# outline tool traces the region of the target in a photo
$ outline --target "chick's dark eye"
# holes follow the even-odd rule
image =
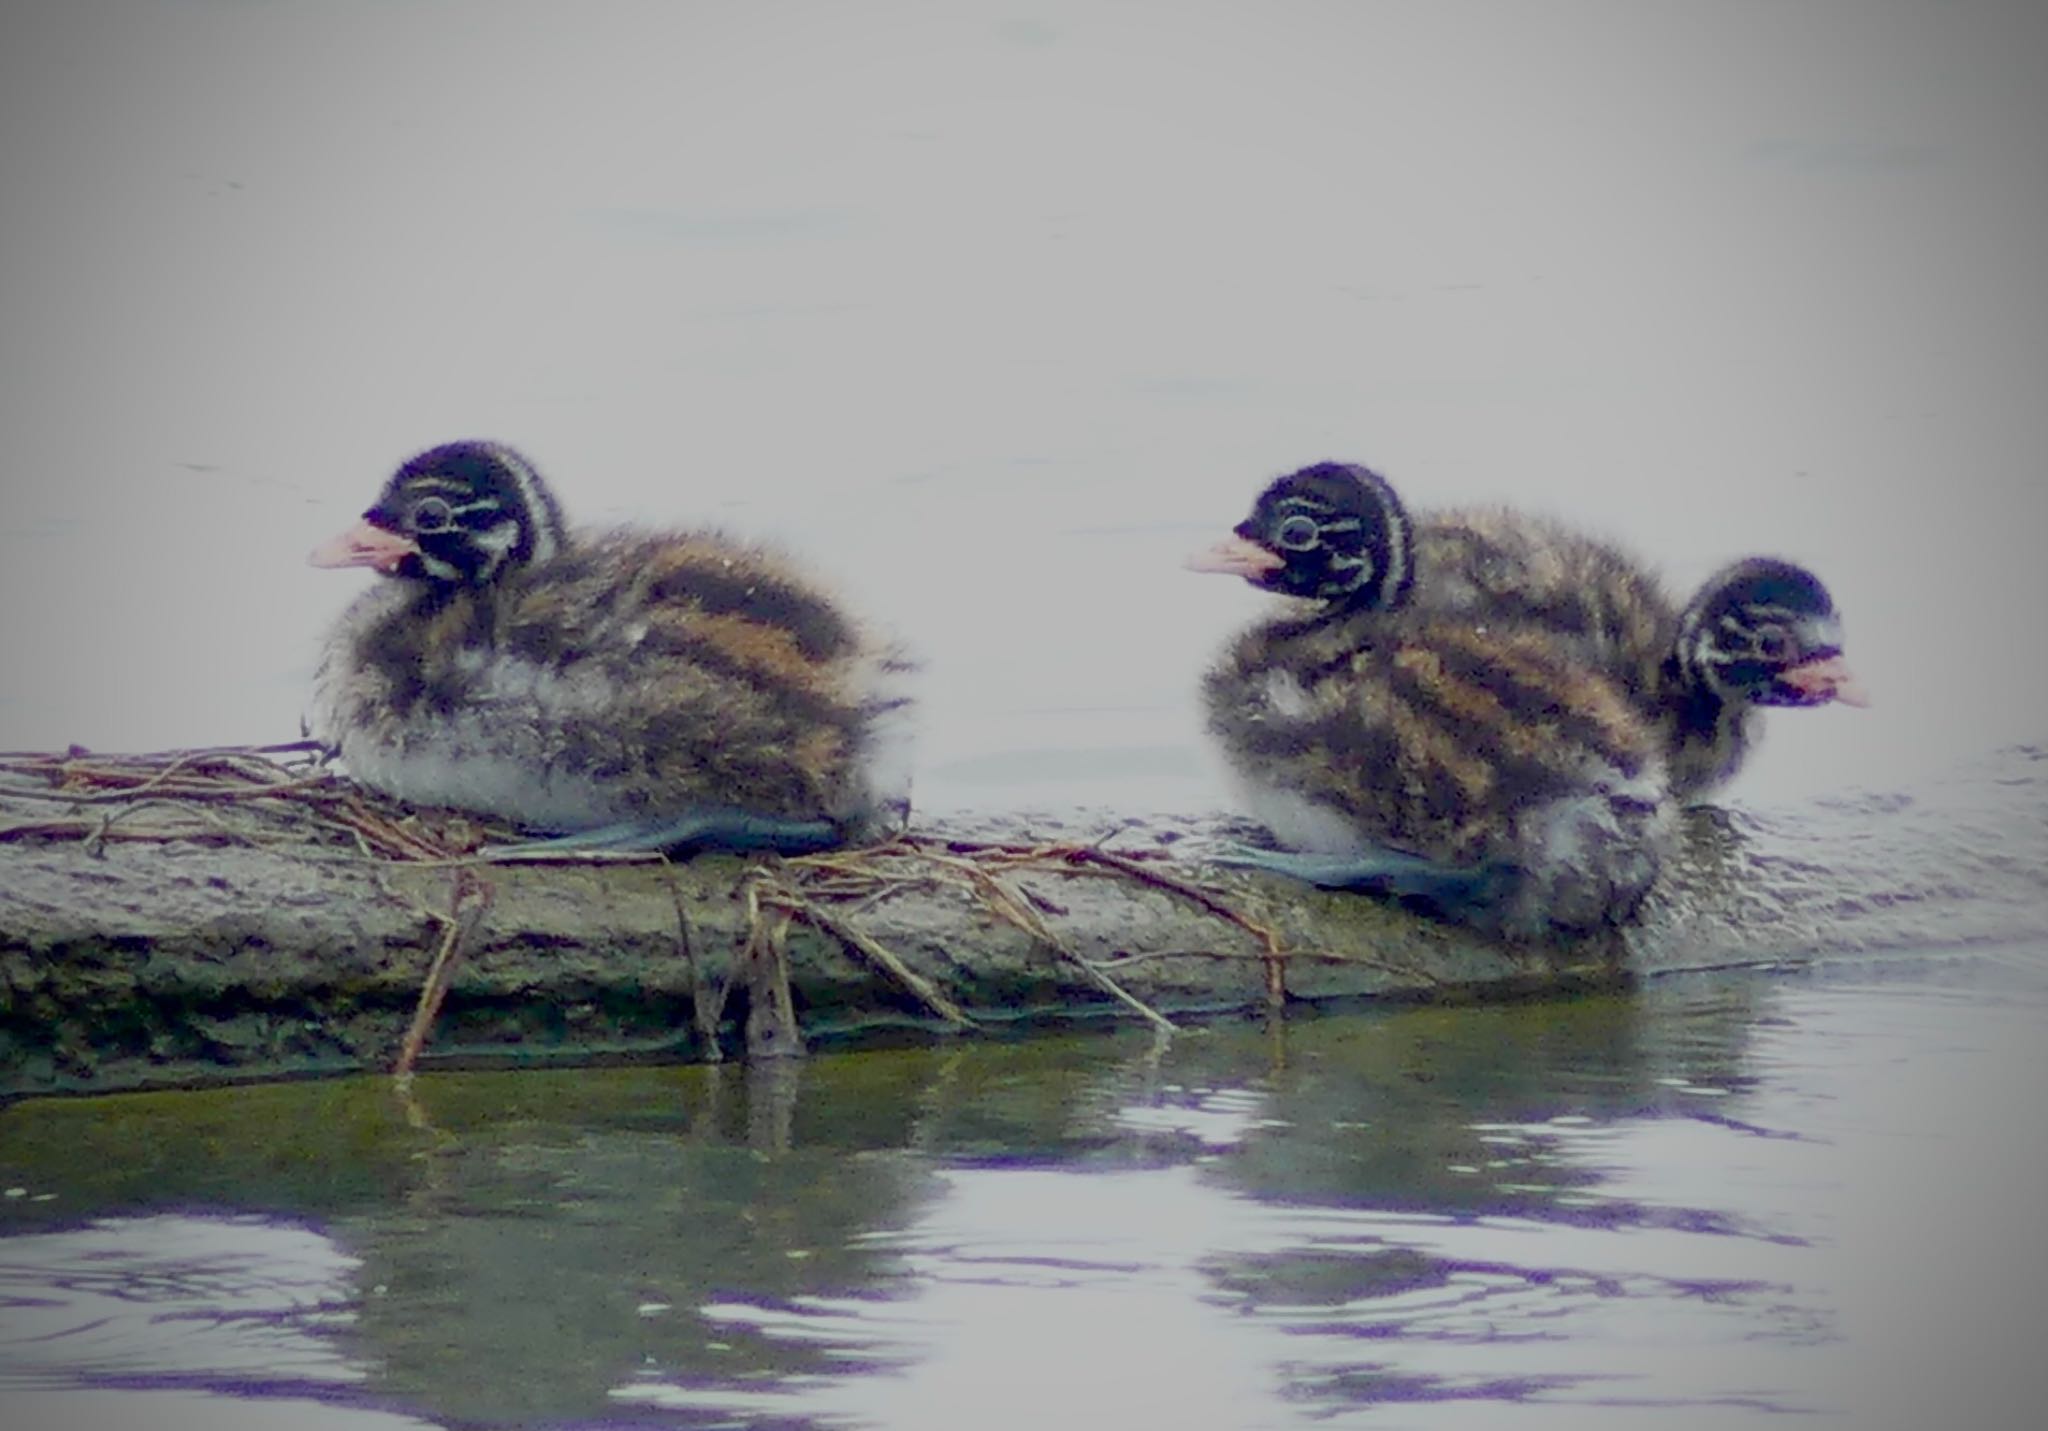
[[[411,509],[409,520],[413,531],[422,534],[438,533],[447,530],[452,524],[452,511],[446,502],[438,498],[430,497],[422,500]]]
[[[1780,628],[1773,627],[1758,631],[1756,638],[1756,649],[1764,659],[1775,661],[1783,659],[1791,653],[1793,644],[1789,634]]]
[[[1296,514],[1288,517],[1281,522],[1275,534],[1275,539],[1279,546],[1289,550],[1298,551],[1311,550],[1319,544],[1320,529],[1310,517]]]

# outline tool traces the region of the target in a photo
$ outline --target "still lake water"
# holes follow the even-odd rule
[[[334,6],[189,0],[9,8],[0,41],[0,747],[154,748],[292,736],[322,629],[357,585],[302,564],[409,451],[468,434],[526,447],[585,521],[717,521],[801,551],[930,662],[919,791],[925,809],[1213,809],[1190,689],[1204,657],[1259,605],[1250,591],[1178,571],[1277,469],[1330,456],[1382,465],[1417,505],[1507,498],[1624,539],[1684,588],[1736,553],[1778,550],[1827,576],[1876,709],[1784,714],[1728,801],[1863,857],[1898,790],[2045,734],[2048,308],[2038,257],[2048,222],[2048,10],[1996,1],[1779,5],[979,3]],[[2043,1318],[2040,802],[2015,845],[1958,784],[1956,922],[1878,960],[1851,940],[1802,973],[1658,978],[1638,997],[1494,1010],[1381,1012],[1209,1030],[1160,1052],[1130,1033],[814,1059],[787,1086],[751,1087],[739,1070],[422,1079],[409,1105],[375,1082],[11,1107],[0,1114],[0,1422],[16,1427],[1106,1424],[1703,1425],[1835,1412],[1855,1427],[2032,1426]]]
[[[377,1080],[18,1105],[1,1114],[0,1407],[11,1427],[466,1427],[1075,1426],[1720,1427],[1810,1415],[1861,1428],[2038,1426],[2048,1247],[2037,1227],[2048,1158],[2047,944],[1947,955],[1829,963],[1798,977],[1682,975],[1632,995],[1485,1009],[1382,1011],[1209,1027],[1162,1048],[1137,1031],[815,1058],[799,1067],[426,1076],[406,1100]]]

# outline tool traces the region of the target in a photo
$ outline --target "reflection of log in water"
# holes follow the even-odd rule
[[[1698,1085],[1726,1088],[1740,1075],[1752,1011],[1740,988],[1715,987],[1664,999],[1596,998],[1372,1017],[1219,1022],[1198,1038],[1160,1040],[1127,1021],[1121,1036],[977,1040],[836,1059],[575,1073],[510,1081],[457,1075],[422,1081],[398,1097],[385,1080],[338,1080],[137,1099],[29,1102],[0,1114],[0,1166],[29,1170],[35,1195],[0,1206],[9,1233],[103,1219],[183,1253],[193,1240],[173,1219],[186,1208],[235,1215],[234,1261],[210,1287],[261,1274],[276,1301],[263,1225],[323,1229],[345,1254],[354,1296],[334,1335],[370,1375],[368,1390],[447,1424],[612,1424],[622,1367],[642,1386],[770,1387],[867,1365],[909,1299],[934,1282],[928,1252],[959,1246],[963,1179],[1039,1180],[1085,1168],[1089,1195],[1050,1198],[1070,1239],[1051,1268],[1069,1294],[1152,1238],[1160,1218],[1200,1230],[1203,1255],[1191,1268],[1226,1306],[1261,1299],[1296,1309],[1440,1283],[1464,1269],[1402,1248],[1384,1218],[1363,1228],[1321,1210],[1374,1207],[1499,1217],[1553,1216],[1590,1173],[1555,1145],[1553,1115],[1570,1111],[1583,1132],[1656,1111],[1699,1117]],[[967,1244],[974,1281],[1035,1262],[1012,1221],[993,1230],[1001,1250]],[[806,1336],[764,1336],[748,1331],[746,1306],[800,1317]],[[1256,1236],[1222,1233],[1228,1204],[1255,1220]],[[1599,1216],[1633,1221],[1626,1199],[1606,1196]],[[1273,1241],[1274,1219],[1299,1230],[1302,1247]],[[1668,1229],[1673,1209],[1658,1203],[1643,1224]],[[1201,1207],[1191,1220],[1176,1193],[1193,1190]]]
[[[1694,812],[1683,854],[1640,923],[1619,936],[1556,949],[1499,945],[1375,901],[1209,869],[1198,860],[1214,822],[1110,817],[932,826],[875,849],[780,861],[483,863],[470,852],[493,833],[460,818],[430,821],[370,797],[281,749],[143,757],[19,756],[0,759],[0,1093],[186,1082],[457,1061],[527,1064],[641,1057],[700,1059],[890,1029],[957,1031],[1033,1020],[1122,1014],[1163,1024],[1187,1014],[1348,997],[1479,997],[1583,987],[1642,971],[1795,958],[1821,952],[2013,937],[2042,931],[2048,832],[2034,751],[2018,751],[1926,798],[1848,802],[1778,819]]]

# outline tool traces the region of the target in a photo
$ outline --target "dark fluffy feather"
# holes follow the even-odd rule
[[[1427,895],[1439,912],[1481,929],[1522,938],[1590,930],[1628,918],[1656,879],[1671,832],[1672,804],[1661,742],[1624,687],[1586,653],[1620,641],[1645,604],[1606,608],[1562,561],[1541,570],[1546,586],[1532,585],[1537,551],[1520,554],[1477,527],[1448,532],[1440,561],[1464,553],[1435,611],[1421,594],[1436,576],[1410,545],[1409,522],[1390,486],[1367,471],[1324,464],[1273,483],[1233,537],[1195,562],[1302,598],[1229,644],[1203,682],[1209,727],[1244,787],[1247,804],[1287,849],[1323,859],[1298,862],[1304,878]],[[1471,614],[1496,586],[1523,598]],[[1296,873],[1285,860],[1249,860]]]
[[[854,827],[903,802],[900,678],[910,666],[897,652],[875,643],[783,558],[711,533],[620,530],[578,537],[562,533],[552,496],[524,460],[495,445],[466,443],[433,450],[402,467],[365,517],[372,527],[405,534],[419,503],[430,498],[456,510],[449,526],[413,536],[440,575],[408,557],[346,612],[331,637],[317,681],[311,724],[360,781],[409,801],[494,813],[536,830],[572,830],[711,809]],[[499,520],[518,526],[508,541]]]
[[[1617,546],[1559,522],[1498,506],[1408,513],[1384,477],[1353,464],[1322,463],[1275,480],[1237,532],[1270,542],[1280,495],[1312,475],[1325,502],[1348,506],[1375,542],[1394,551],[1388,561],[1408,575],[1404,585],[1385,593],[1370,589],[1346,596],[1300,590],[1295,562],[1256,584],[1289,594],[1330,596],[1360,610],[1402,610],[1488,630],[1504,626],[1542,630],[1557,639],[1562,655],[1612,681],[1660,736],[1673,793],[1682,799],[1701,797],[1736,773],[1757,735],[1757,706],[1863,700],[1844,668],[1839,685],[1817,698],[1791,690],[1782,679],[1788,670],[1841,656],[1841,623],[1824,585],[1806,569],[1773,558],[1749,558],[1717,571],[1682,608],[1647,566]],[[1353,487],[1347,499],[1337,487],[1348,475]],[[1757,645],[1766,638],[1778,643],[1767,656]]]
[[[1518,938],[1583,931],[1626,918],[1655,880],[1670,827],[1671,810],[1658,741],[1610,682],[1571,661],[1555,640],[1532,628],[1477,630],[1467,624],[1394,613],[1363,620],[1326,612],[1262,622],[1232,642],[1203,681],[1209,727],[1244,788],[1248,806],[1289,848],[1336,855],[1384,850],[1423,857],[1448,869],[1489,872],[1484,899],[1440,909],[1463,922]]]

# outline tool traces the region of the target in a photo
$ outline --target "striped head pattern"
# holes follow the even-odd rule
[[[1826,587],[1806,568],[1774,558],[1751,558],[1733,564],[1709,579],[1683,613],[1675,657],[1688,681],[1723,698],[1770,706],[1809,706],[1835,701],[1861,706],[1869,702],[1844,660],[1842,623]]]
[[[562,521],[557,503],[531,464],[512,449],[489,442],[463,441],[435,447],[407,461],[393,474],[355,528],[312,553],[312,562],[322,566],[370,566],[384,574],[448,587],[487,585],[512,568],[551,559],[563,549]]]
[[[1409,517],[1389,483],[1369,468],[1325,461],[1275,479],[1259,496],[1249,516],[1234,529],[1233,536],[1187,562],[1195,570],[1239,575],[1256,586],[1297,597],[1369,609],[1392,609],[1404,602],[1413,580]]]

